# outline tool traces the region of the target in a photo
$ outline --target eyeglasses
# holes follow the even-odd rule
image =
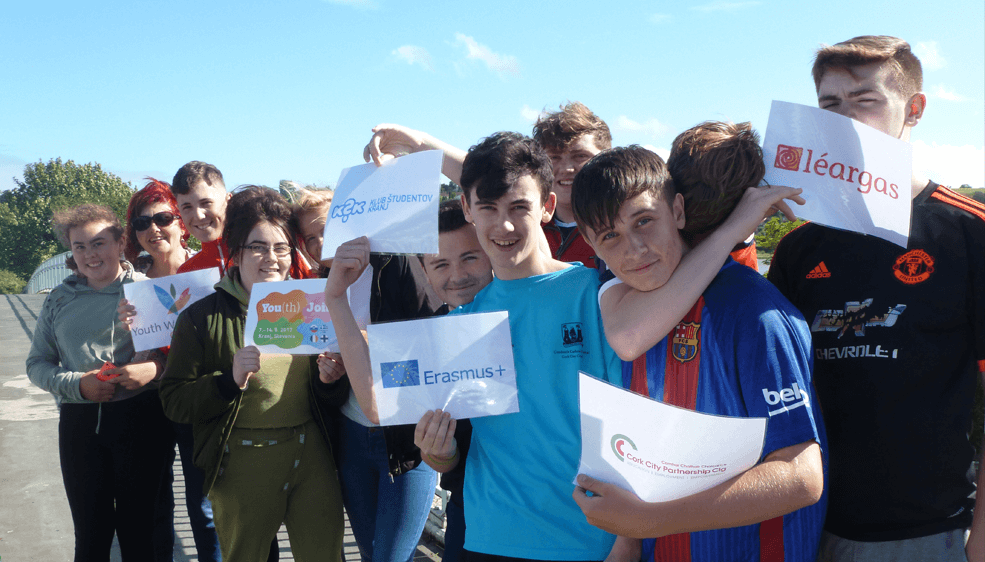
[[[136,232],[141,232],[149,228],[152,222],[161,228],[169,226],[177,217],[174,213],[168,212],[160,212],[150,216],[140,216],[134,217],[131,221],[131,225]]]
[[[248,250],[256,257],[262,257],[267,255],[272,250],[276,257],[287,257],[291,252],[291,247],[286,244],[279,244],[272,247],[264,244],[251,244],[243,246],[244,250]]]

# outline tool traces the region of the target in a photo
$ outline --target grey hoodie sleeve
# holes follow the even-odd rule
[[[84,373],[72,371],[61,366],[60,354],[56,344],[53,327],[54,315],[53,300],[50,295],[45,301],[39,316],[26,364],[27,374],[33,384],[55,396],[59,403],[85,403],[90,402],[82,397],[80,389],[80,381]]]

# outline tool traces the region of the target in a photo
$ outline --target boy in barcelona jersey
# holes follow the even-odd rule
[[[727,257],[730,248],[754,229],[768,207],[799,192],[788,188],[745,188],[758,183],[763,175],[762,156],[755,136],[746,124],[704,123],[675,139],[671,158],[682,180],[677,190],[661,157],[639,146],[604,151],[587,163],[575,180],[571,200],[580,227],[607,267],[599,294],[608,337],[624,359],[621,384],[633,391],[670,404],[705,413],[741,417],[769,418],[761,461],[752,469],[713,488],[676,501],[646,503],[628,491],[581,475],[573,496],[591,523],[622,536],[641,538],[643,560],[702,561],[757,560],[814,561],[825,507],[823,468],[825,436],[812,386],[809,329],[800,314],[759,274]],[[677,324],[671,331],[627,338],[626,322],[638,321],[637,326],[664,325],[672,309],[678,309]],[[716,177],[703,173],[680,174],[681,170],[721,170],[721,158],[731,159],[730,176]],[[715,249],[719,254],[697,264],[687,259],[699,241],[703,250]],[[695,197],[692,180],[711,184],[710,192]],[[659,299],[676,295],[673,306],[659,306]],[[695,210],[695,228],[688,230],[689,207]],[[678,281],[691,278],[690,288],[678,290]],[[682,302],[695,304],[681,313]]]

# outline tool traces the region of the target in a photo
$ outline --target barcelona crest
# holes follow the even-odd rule
[[[688,362],[695,358],[698,354],[700,342],[700,323],[687,322],[679,324],[675,329],[672,339],[672,354],[674,358],[682,363]]]

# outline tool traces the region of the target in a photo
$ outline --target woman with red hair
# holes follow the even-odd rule
[[[132,196],[128,204],[124,253],[127,259],[134,265],[136,270],[145,274],[151,279],[175,274],[177,270],[193,253],[187,246],[189,234],[179,216],[176,201],[171,192],[169,184],[153,178],[147,178],[149,182]],[[141,255],[142,250],[148,255]]]
[[[189,234],[179,215],[176,202],[168,183],[152,178],[146,178],[149,182],[131,197],[128,205],[125,235],[124,255],[134,266],[135,270],[143,273],[150,279],[176,274],[180,266],[195,253],[186,246]],[[193,442],[190,424],[173,424],[177,443],[181,454],[182,468],[186,483],[185,498],[199,561],[214,562],[220,559],[219,545],[214,526],[211,503],[201,492],[201,485],[204,478],[202,471],[193,465]],[[163,500],[173,505],[173,495],[169,487],[163,492],[169,495]],[[120,305],[130,313],[134,310],[124,301]]]

